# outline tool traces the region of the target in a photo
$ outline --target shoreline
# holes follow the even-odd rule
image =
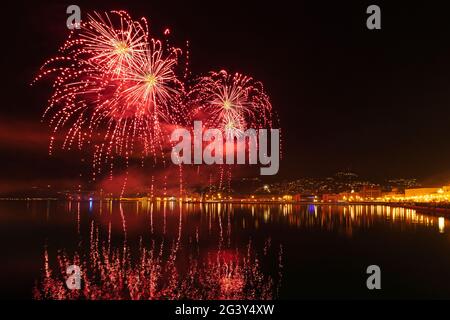
[[[219,200],[197,201],[182,201],[182,203],[189,204],[234,204],[249,205],[253,204],[274,205],[300,205],[341,206],[364,205],[378,205],[418,210],[429,212],[450,214],[450,203],[448,207],[440,207],[435,204],[434,206],[430,206],[431,203],[422,203],[425,205],[397,202],[369,202],[365,201],[361,202],[326,202],[318,201],[314,202],[310,201],[272,201],[244,200],[244,201],[236,199],[237,200]],[[56,201],[79,202],[160,202],[180,202],[177,200],[151,200],[147,198],[113,198],[95,199],[89,200],[85,199],[79,200],[75,200],[52,198],[0,198],[0,201]]]

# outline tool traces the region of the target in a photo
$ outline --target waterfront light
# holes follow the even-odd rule
[[[438,225],[439,231],[440,233],[444,233],[445,231],[445,218],[443,217],[439,217],[438,220]]]

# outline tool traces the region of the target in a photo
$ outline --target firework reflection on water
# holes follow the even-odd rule
[[[217,243],[211,248],[201,248],[202,236],[199,232],[199,228],[185,227],[183,207],[180,207],[176,230],[170,237],[166,230],[166,213],[157,217],[153,214],[153,205],[149,217],[151,223],[149,241],[144,240],[148,235],[141,235],[134,251],[127,228],[126,213],[120,204],[121,234],[122,240],[119,246],[111,240],[114,232],[109,221],[106,233],[95,220],[91,220],[89,227],[88,245],[84,249],[81,244],[85,239],[81,236],[77,251],[72,255],[63,250],[53,257],[45,247],[44,254],[44,266],[41,279],[37,281],[33,294],[34,299],[115,299],[144,299],[148,300],[177,299],[277,299],[281,282],[282,268],[282,246],[273,246],[269,237],[262,247],[258,249],[250,238],[246,245],[239,248],[231,244],[232,225],[229,212],[226,207],[209,208],[209,223],[215,223],[217,228],[209,227],[208,233],[217,232]],[[81,280],[82,286],[80,290],[69,290],[66,286],[66,268],[74,264],[80,266],[82,271]],[[154,233],[153,224],[158,223],[158,218],[163,225],[163,236]]]

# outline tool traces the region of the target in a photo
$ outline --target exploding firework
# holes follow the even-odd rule
[[[273,124],[272,113],[272,106],[268,96],[265,92],[262,83],[257,81],[250,77],[237,73],[231,74],[223,70],[218,72],[211,72],[204,76],[197,79],[194,85],[187,95],[188,99],[187,103],[191,110],[191,119],[201,119],[207,128],[214,128],[219,129],[229,142],[226,143],[225,152],[235,152],[234,138],[243,136],[244,132],[249,129],[272,128]],[[221,165],[218,179],[219,183],[218,187],[221,191],[224,186],[224,175],[227,180],[228,192],[231,192],[231,179],[233,168],[231,165]]]
[[[131,18],[125,11],[111,11],[118,19],[117,28],[108,14],[103,15],[96,13],[90,15],[87,23],[82,26],[82,31],[79,35],[79,37],[72,40],[69,39],[66,43],[66,48],[74,48],[74,56],[85,53],[89,54],[88,61],[102,71],[120,76],[125,67],[132,65],[134,60],[145,54],[145,49],[148,38],[148,23],[143,17],[140,22],[134,21]],[[83,46],[80,51],[79,43]]]
[[[205,122],[207,127],[218,128],[227,135],[239,135],[249,128],[255,128],[272,127],[272,121],[271,117],[272,107],[268,95],[265,93],[261,82],[256,82],[253,78],[237,73],[233,75],[223,70],[219,72],[211,72],[207,75],[199,78],[188,95],[191,100],[189,103],[192,107],[195,113],[200,111],[205,113],[207,118]]]
[[[145,50],[145,54],[138,57],[123,74],[123,79],[128,85],[118,97],[117,105],[126,109],[131,108],[131,114],[150,114],[157,115],[169,122],[177,122],[173,115],[177,111],[174,106],[180,105],[179,99],[180,94],[183,90],[183,84],[178,79],[174,71],[178,61],[177,59],[180,52],[178,49],[173,49],[164,56],[165,52],[160,41],[156,41],[152,39]]]
[[[35,81],[45,76],[54,75],[53,86],[54,90],[43,117],[50,117],[49,123],[53,130],[52,144],[56,134],[61,131],[66,131],[62,149],[71,149],[76,142],[80,149],[87,143],[95,143],[94,168],[100,169],[102,160],[112,163],[115,155],[128,157],[138,152],[145,156],[162,151],[162,122],[176,123],[180,111],[179,98],[183,91],[183,84],[177,79],[176,70],[181,50],[162,44],[159,40],[149,39],[147,20],[134,21],[125,11],[113,11],[109,14],[94,14],[89,16],[87,22],[83,22],[79,31],[72,31],[68,39],[60,49],[60,56],[48,60],[43,66]]]

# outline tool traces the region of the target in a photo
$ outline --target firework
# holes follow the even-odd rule
[[[190,103],[195,113],[200,111],[206,114],[207,118],[205,122],[208,127],[217,128],[221,129],[227,135],[239,135],[249,128],[255,128],[255,129],[272,126],[271,114],[272,108],[269,98],[265,92],[261,83],[256,81],[252,78],[238,73],[234,74],[230,74],[223,70],[219,72],[211,72],[207,75],[199,78],[189,93]]]
[[[272,107],[268,96],[264,91],[262,83],[254,80],[253,78],[237,73],[231,74],[224,70],[217,72],[211,72],[204,76],[197,79],[194,85],[187,95],[188,99],[188,105],[192,111],[190,119],[200,118],[204,123],[206,128],[215,128],[220,130],[227,140],[225,147],[226,152],[234,153],[236,148],[234,141],[234,137],[242,137],[245,131],[249,129],[271,128],[273,124],[272,115]],[[220,170],[219,179],[219,189],[222,189],[225,175],[227,180],[228,188],[229,192],[231,189],[231,174],[233,170],[233,166],[228,165],[224,166],[222,165]]]
[[[156,154],[157,150],[162,150],[162,139],[161,121],[176,123],[177,108],[179,97],[183,90],[183,86],[177,78],[175,71],[181,51],[168,45],[163,46],[159,40],[149,39],[147,20],[134,21],[125,11],[113,11],[110,13],[89,15],[87,22],[82,22],[80,31],[72,31],[68,39],[60,49],[60,56],[48,60],[43,66],[35,81],[50,75],[54,76],[53,93],[49,100],[44,116],[50,118],[49,122],[53,130],[52,147],[55,134],[64,130],[65,136],[62,149],[70,149],[76,143],[80,149],[87,143],[95,143],[94,168],[100,168],[103,160],[112,162],[115,154],[128,158],[139,150],[143,155]]]
[[[118,19],[117,28],[108,14],[103,15],[96,13],[92,15],[88,15],[88,22],[82,26],[82,31],[77,39],[67,41],[66,46],[69,48],[73,47],[75,55],[85,53],[89,54],[88,61],[102,71],[120,76],[123,70],[127,67],[133,64],[133,61],[144,55],[146,44],[148,40],[148,26],[147,21],[143,18],[140,22],[134,21],[131,18],[125,11],[111,11]],[[83,46],[80,51],[79,44]]]

